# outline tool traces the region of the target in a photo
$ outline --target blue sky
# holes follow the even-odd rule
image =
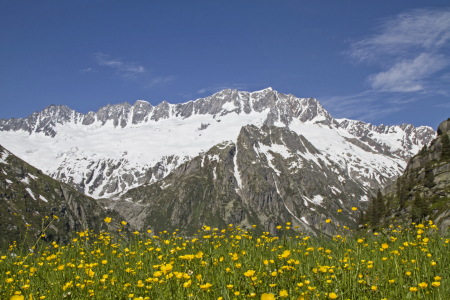
[[[144,100],[156,105],[162,101],[177,103],[204,97],[225,88],[253,91],[271,87],[280,92],[302,97],[315,97],[336,118],[358,119],[378,125],[407,123],[432,126],[435,130],[440,122],[450,116],[450,3],[446,1],[267,1],[261,0],[229,1],[35,1],[5,0],[0,2],[0,118],[24,117],[51,104],[62,104],[84,113],[111,104]]]

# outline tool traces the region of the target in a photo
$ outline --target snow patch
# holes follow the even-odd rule
[[[339,189],[333,186],[330,186],[330,188],[335,195],[339,195],[338,194],[342,193]]]
[[[312,200],[312,202],[316,203],[314,204],[322,205],[324,198],[320,195],[315,195]]]
[[[32,189],[26,188],[25,189],[31,197],[35,200],[36,200],[36,199],[32,191],[30,190]]]
[[[45,202],[49,202],[48,201],[44,196],[40,195],[39,194],[39,198]]]
[[[0,153],[1,154],[0,157],[0,163],[2,163],[7,164],[6,160],[9,155],[9,152],[5,150],[3,153]]]
[[[236,107],[234,104],[235,103],[230,102],[227,102],[223,104],[222,107],[224,109],[228,111],[231,111],[237,108]]]
[[[5,179],[6,182],[10,184],[14,183],[8,179]]]
[[[361,195],[360,201],[365,201],[363,202],[369,201],[369,199],[367,195],[363,195],[362,197]]]
[[[33,180],[37,180],[38,178],[38,177],[31,174],[29,174],[27,175],[33,179]]]
[[[321,166],[318,159],[315,155],[308,152],[304,153],[297,151],[297,154],[301,157],[308,161],[313,161],[317,166],[321,167]]]
[[[173,184],[169,183],[171,184],[167,184],[163,183],[165,184],[161,185],[161,189],[165,189]]]
[[[283,158],[287,159],[292,156],[289,150],[285,145],[273,144],[271,146],[267,146],[261,143],[258,143],[259,148],[262,152],[266,153],[269,151],[280,154]]]
[[[234,167],[234,176],[236,180],[238,185],[238,189],[236,189],[236,192],[241,189],[242,185],[242,182],[238,168],[237,162],[237,158],[238,150],[237,143],[236,145],[236,152],[233,159]]]

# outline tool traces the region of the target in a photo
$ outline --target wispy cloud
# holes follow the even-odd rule
[[[119,75],[125,78],[135,78],[141,76],[147,72],[146,68],[136,63],[130,62],[124,62],[120,59],[112,58],[108,55],[101,53],[96,53],[95,56],[96,62],[101,66],[105,66],[110,67],[116,70],[117,75]]]
[[[159,76],[150,80],[150,81],[147,86],[147,87],[151,87],[155,85],[162,84],[169,82],[175,79],[175,76],[169,76],[163,77]]]
[[[90,68],[82,69],[80,71],[81,73],[85,73],[94,72],[95,70],[89,67]]]
[[[410,51],[419,52],[433,52],[446,46],[450,40],[450,9],[440,10],[419,9],[405,12],[386,20],[379,25],[378,29],[379,33],[353,43],[349,53],[352,58],[359,61],[376,61],[385,56],[402,55],[411,55]]]
[[[380,93],[369,90],[358,94],[347,96],[338,96],[319,99],[320,103],[336,118],[348,118],[362,120],[371,122],[401,110],[404,104],[416,101],[416,98],[398,97],[386,99]]]
[[[370,121],[400,111],[412,102],[423,101],[430,97],[438,94],[449,96],[450,92],[450,73],[448,69],[450,62],[450,9],[439,10],[427,9],[420,9],[407,11],[388,19],[383,20],[376,29],[376,34],[368,36],[352,43],[349,51],[345,53],[357,64],[367,64],[380,69],[378,72],[371,74],[366,78],[366,82],[370,88],[363,92],[348,96],[331,97],[320,100],[324,107],[337,117],[344,117]]]
[[[370,75],[367,79],[373,90],[406,93],[410,92],[427,91],[430,84],[429,79],[439,71],[447,67],[450,63],[449,53],[450,31],[450,9],[442,10],[431,10],[422,9],[407,11],[381,23],[378,29],[379,33],[353,43],[348,53],[353,60],[359,63],[364,62],[378,65],[386,70]]]
[[[443,103],[435,105],[435,107],[439,108],[450,109],[450,103],[446,102],[448,103]]]
[[[109,55],[99,52],[94,55],[97,64],[104,67],[108,67],[114,70],[116,75],[124,79],[129,80],[134,80],[142,84],[143,88],[147,88],[167,83],[175,79],[175,76],[157,76],[152,74],[152,72],[142,65],[138,63],[125,61],[119,58],[113,58]]]
[[[425,90],[427,84],[425,80],[427,79],[438,71],[446,68],[449,64],[449,60],[444,55],[427,53],[423,53],[411,60],[404,60],[401,62],[396,63],[386,71],[381,72],[369,76],[368,80],[374,90],[397,92],[415,92]]]

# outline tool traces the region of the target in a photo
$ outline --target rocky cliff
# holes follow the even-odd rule
[[[137,228],[141,230],[151,229],[156,231],[179,229],[182,234],[191,235],[204,225],[222,227],[232,223],[246,229],[254,224],[275,235],[278,234],[276,227],[289,221],[300,230],[314,235],[321,231],[328,233],[336,232],[337,228],[326,222],[327,218],[342,226],[356,227],[356,221],[351,207],[366,207],[368,190],[363,181],[387,180],[380,172],[371,178],[353,177],[358,175],[349,173],[345,164],[335,162],[328,156],[317,149],[303,136],[283,127],[275,127],[247,125],[241,129],[236,142],[229,141],[216,145],[200,155],[182,164],[162,180],[152,184],[147,184],[130,190],[121,196],[120,200],[109,201],[110,208],[120,212]],[[359,154],[355,152],[351,156]]]
[[[441,231],[447,231],[448,226],[450,226],[450,143],[449,139],[450,135],[450,119],[441,123],[438,128],[438,136],[431,142],[429,146],[424,146],[421,151],[410,159],[403,175],[398,178],[395,183],[385,189],[385,193],[389,201],[388,205],[392,208],[391,213],[395,211],[395,215],[388,215],[388,220],[400,217],[406,218],[409,222],[414,221],[420,221],[420,219],[428,219],[433,221],[439,225]]]
[[[57,181],[46,175],[38,169],[26,163],[0,145],[0,224],[0,248],[6,247],[14,241],[19,245],[25,241],[25,245],[31,246],[35,243],[49,222],[56,216],[58,218],[53,221],[45,232],[45,237],[41,238],[43,242],[55,241],[59,243],[68,243],[73,237],[74,231],[92,230],[97,233],[102,229],[108,229],[113,231],[119,227],[118,223],[121,219],[116,212],[108,211],[95,200],[76,191],[68,185]],[[113,220],[109,225],[103,221],[106,216],[111,216]]]

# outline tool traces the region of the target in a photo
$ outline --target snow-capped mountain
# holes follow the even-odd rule
[[[116,197],[135,187],[161,180],[177,167],[206,152],[213,147],[225,142],[236,144],[241,128],[250,124],[260,128],[264,125],[284,128],[307,140],[318,152],[296,153],[294,160],[300,166],[306,161],[313,162],[318,160],[327,161],[338,169],[338,173],[354,181],[365,189],[366,195],[361,195],[361,200],[366,200],[370,190],[378,187],[391,178],[402,173],[406,165],[406,160],[435,138],[436,134],[432,128],[425,126],[417,127],[407,124],[395,126],[375,126],[364,122],[344,119],[335,119],[313,98],[297,98],[292,95],[285,95],[270,88],[255,92],[243,92],[235,90],[224,90],[211,96],[179,104],[170,104],[164,101],[155,107],[145,101],[138,101],[133,105],[126,103],[110,105],[86,114],[79,113],[65,106],[52,105],[23,119],[0,119],[0,143],[27,162],[39,168],[52,177],[71,184],[84,193],[95,198]],[[281,144],[266,149],[264,145],[257,150],[268,158],[273,152],[288,156],[292,148]],[[234,176],[239,179],[239,170]]]

